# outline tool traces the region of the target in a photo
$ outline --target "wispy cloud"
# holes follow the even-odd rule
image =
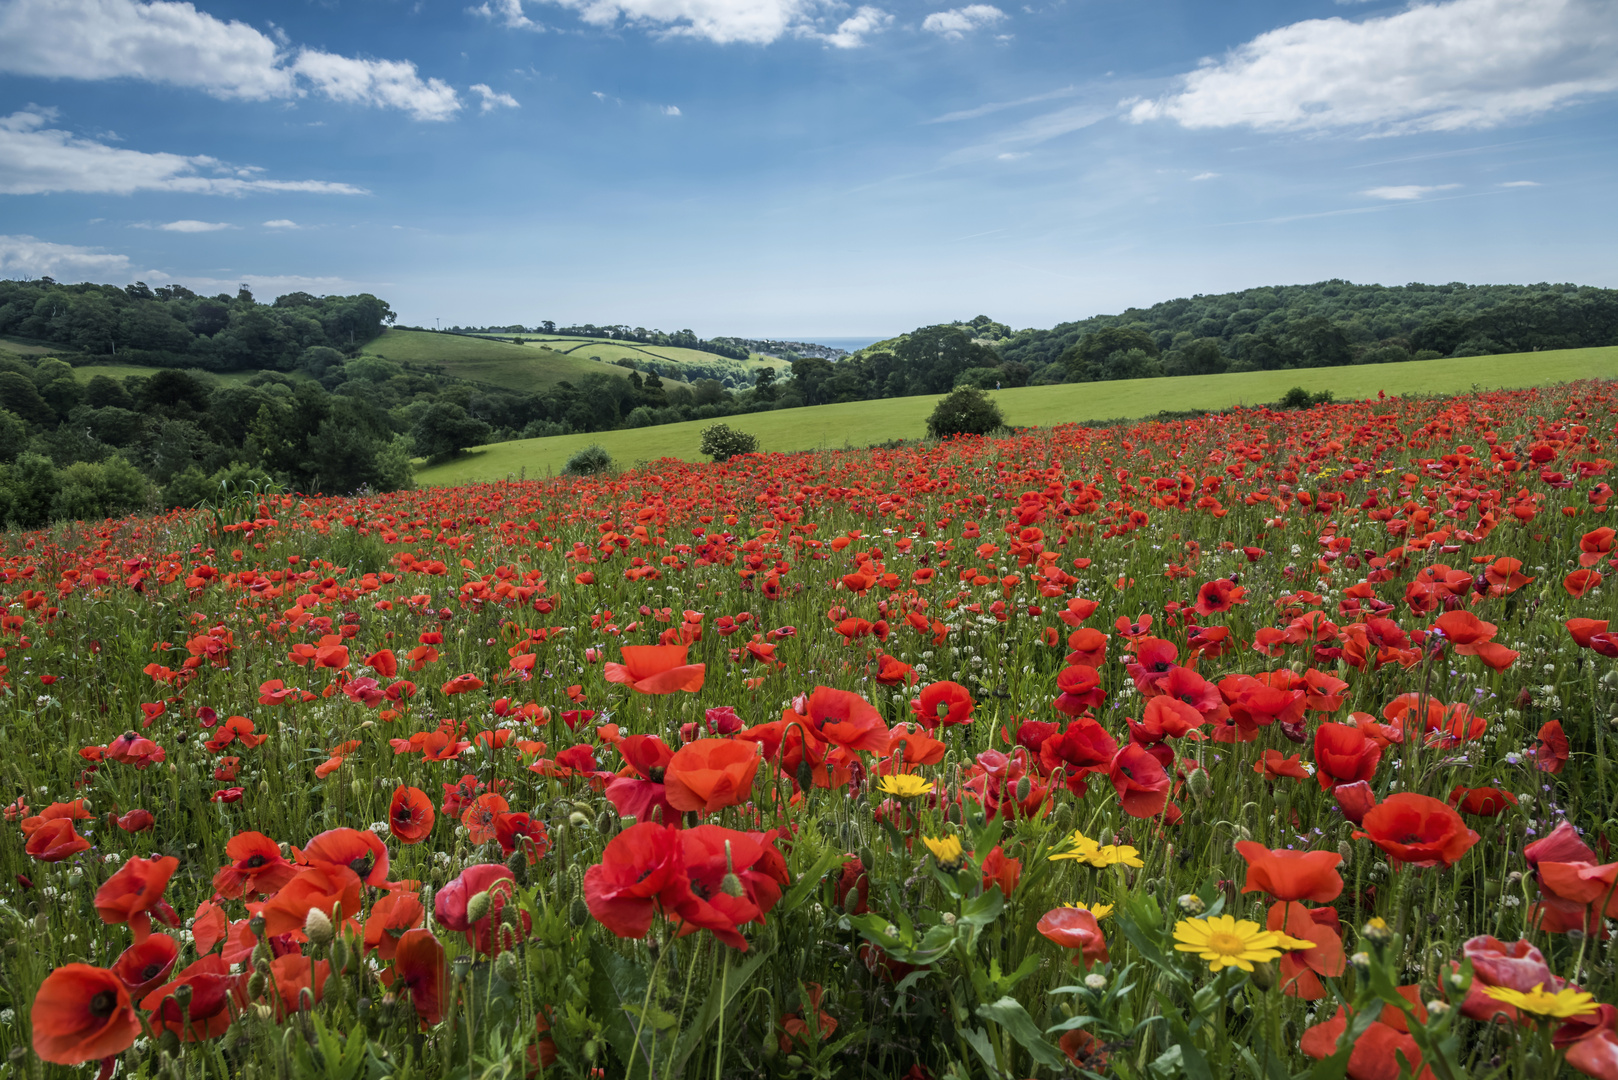
[[[1439,185],[1400,185],[1372,187],[1361,192],[1363,196],[1390,201],[1402,201],[1415,200],[1433,192],[1452,190],[1462,186],[1456,183],[1450,183]]]
[[[131,263],[127,256],[106,252],[93,248],[44,241],[29,235],[0,235],[0,277],[18,279],[46,276],[67,280],[80,275],[100,281],[114,279],[128,272]]]
[[[1222,174],[1209,171],[1196,174],[1189,179],[1193,182],[1200,182],[1218,178]]]
[[[1521,180],[1517,181],[1503,182],[1499,186],[1506,188],[1521,188],[1541,186],[1539,182],[1528,180]]]
[[[921,24],[922,30],[938,34],[948,40],[961,40],[966,34],[982,28],[995,25],[1008,17],[1004,11],[992,5],[978,3],[959,8],[928,14]]]
[[[519,107],[519,102],[511,94],[496,91],[486,84],[474,84],[469,88],[481,97],[480,111],[486,113],[502,107],[513,108]]]
[[[238,228],[238,226],[222,222],[213,222],[191,219],[183,219],[174,221],[149,225],[140,225],[136,227],[150,228],[162,231],[181,233],[203,233],[220,231]]]
[[[1073,85],[1059,89],[1019,99],[1013,101],[989,103],[968,109],[947,113],[923,122],[929,124],[947,123],[973,119],[1008,109],[1073,96],[1079,92]]]
[[[297,230],[304,227],[289,219],[275,219],[263,222],[262,226],[266,228],[282,230]]]

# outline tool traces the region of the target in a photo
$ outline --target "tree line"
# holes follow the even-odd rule
[[[40,340],[87,358],[162,367],[189,367],[217,371],[260,369],[289,372],[304,364],[309,349],[324,349],[353,354],[395,320],[387,304],[371,294],[317,297],[301,290],[280,296],[271,304],[259,304],[245,284],[233,295],[202,296],[178,284],[151,288],[141,281],[125,287],[85,283],[67,286],[46,277],[34,280],[0,280],[0,333]]]

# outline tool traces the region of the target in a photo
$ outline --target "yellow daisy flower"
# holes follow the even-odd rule
[[[1268,962],[1284,951],[1314,947],[1314,943],[1290,937],[1278,932],[1263,930],[1257,923],[1244,920],[1239,921],[1227,914],[1210,918],[1178,921],[1174,929],[1175,950],[1194,953],[1209,963],[1211,971],[1216,972],[1232,965],[1251,973],[1254,963]]]
[[[1088,911],[1098,920],[1107,917],[1114,909],[1114,905],[1108,904],[1088,904],[1076,902],[1070,902],[1063,905],[1065,907],[1075,908]]]
[[[963,852],[962,845],[958,837],[952,835],[941,838],[923,837],[923,842],[941,865],[947,868],[957,867],[962,862]]]
[[[1101,845],[1096,841],[1083,835],[1082,831],[1075,831],[1069,842],[1072,846],[1066,850],[1055,853],[1048,857],[1051,861],[1072,860],[1079,861],[1098,868],[1121,864],[1133,868],[1144,868],[1144,862],[1140,859],[1138,849],[1129,845]]]
[[[1568,987],[1554,993],[1546,992],[1542,984],[1537,984],[1527,993],[1503,987],[1483,987],[1484,993],[1494,999],[1513,1006],[1522,1011],[1544,1017],[1563,1019],[1595,1013],[1599,1008],[1592,994]]]
[[[933,782],[912,774],[898,774],[880,777],[878,787],[883,793],[904,798],[914,798],[931,793],[935,786]]]

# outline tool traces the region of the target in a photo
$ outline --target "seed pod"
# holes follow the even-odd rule
[[[611,837],[617,832],[618,820],[616,814],[610,809],[602,811],[595,820],[595,830],[604,837]]]

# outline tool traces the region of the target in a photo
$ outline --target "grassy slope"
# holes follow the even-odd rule
[[[1329,389],[1341,400],[1410,393],[1453,393],[1472,388],[1518,387],[1596,377],[1618,377],[1618,347],[1362,366],[1154,379],[1009,389],[995,393],[1008,423],[1018,426],[1046,426],[1077,421],[1148,416],[1158,412],[1274,402],[1295,385],[1316,392]],[[699,432],[705,421],[502,443],[417,474],[421,484],[445,484],[500,479],[525,469],[529,478],[560,470],[572,453],[591,443],[601,443],[621,465],[667,456],[698,461]],[[892,439],[922,437],[937,396],[867,401],[728,417],[730,426],[759,436],[761,450],[786,451],[868,445]]]
[[[706,364],[734,365],[748,370],[765,366],[781,366],[781,360],[756,354],[744,361],[694,349],[648,345],[600,339],[561,337],[546,337],[530,340],[557,351],[580,357],[599,356],[607,363],[620,358],[663,364],[672,363],[678,365],[688,362]]]
[[[578,382],[585,374],[600,373],[627,376],[627,369],[554,352],[545,348],[456,335],[389,329],[364,347],[363,353],[403,362],[441,365],[446,375],[480,381],[525,392],[543,390],[562,381]]]
[[[82,383],[87,383],[97,375],[106,375],[116,380],[134,376],[150,377],[164,368],[139,365],[85,365],[73,368],[74,379]],[[225,372],[214,372],[196,368],[182,369],[192,373],[197,373],[224,383],[246,383],[260,373],[257,369]],[[289,377],[303,378],[301,373]]]

